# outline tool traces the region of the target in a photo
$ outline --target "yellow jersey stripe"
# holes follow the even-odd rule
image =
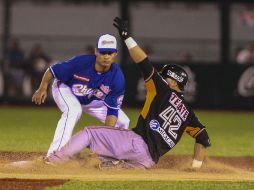
[[[155,85],[153,80],[148,80],[150,81],[146,82],[147,93],[146,98],[145,104],[141,112],[141,116],[144,118],[146,118],[147,115],[149,111],[150,107],[151,104],[153,100],[157,93],[156,90]]]

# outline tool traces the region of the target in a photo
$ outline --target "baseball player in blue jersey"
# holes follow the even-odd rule
[[[99,37],[95,50],[95,54],[87,55],[79,55],[74,57],[69,60],[58,63],[49,67],[44,74],[40,86],[33,95],[32,100],[34,103],[39,105],[44,102],[47,96],[47,91],[50,81],[54,79],[52,86],[52,93],[54,100],[63,114],[58,122],[54,137],[47,153],[49,157],[53,152],[61,149],[71,137],[74,128],[81,116],[82,112],[84,112],[98,119],[107,126],[114,126],[117,128],[127,129],[129,125],[129,119],[126,115],[120,108],[124,97],[125,85],[124,75],[119,67],[114,61],[117,55],[117,42],[115,37],[108,34],[106,34]]]
[[[194,158],[192,164],[192,168],[197,169],[201,167],[205,158],[206,148],[211,145],[205,126],[201,124],[191,107],[184,101],[183,91],[188,79],[188,76],[184,69],[177,65],[166,64],[161,71],[157,72],[150,62],[146,54],[138,45],[132,37],[129,37],[128,30],[128,26],[125,21],[115,17],[114,25],[119,31],[120,36],[123,38],[126,45],[133,60],[139,67],[143,75],[147,91],[146,100],[139,117],[136,126],[131,130],[123,130],[102,126],[86,127],[78,133],[73,136],[67,144],[48,158],[48,164],[61,163],[72,158],[76,154],[82,151],[85,147],[89,147],[92,151],[103,157],[102,161],[99,166],[101,168],[127,167],[150,168],[160,160],[158,159],[176,146],[185,132],[195,139],[194,148]],[[118,142],[121,138],[121,143]]]

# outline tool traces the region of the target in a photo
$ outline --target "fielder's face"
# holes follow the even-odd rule
[[[100,69],[97,71],[107,71],[115,60],[117,55],[117,53],[115,52],[99,52],[95,50],[96,60],[96,69]]]

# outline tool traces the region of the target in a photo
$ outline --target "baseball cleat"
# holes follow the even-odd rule
[[[56,164],[51,161],[50,161],[48,157],[44,157],[43,159],[43,163],[47,165],[54,166],[56,166]]]

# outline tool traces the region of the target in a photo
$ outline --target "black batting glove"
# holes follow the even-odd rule
[[[115,17],[113,25],[118,29],[119,34],[123,40],[126,40],[129,36],[128,20],[124,20],[118,17]]]

